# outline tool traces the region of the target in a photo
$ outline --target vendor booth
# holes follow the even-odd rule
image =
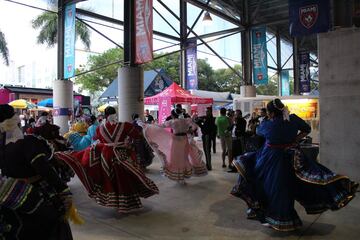
[[[243,115],[250,114],[255,112],[259,115],[261,108],[266,108],[267,103],[275,98],[280,98],[283,103],[288,107],[290,112],[295,114],[306,121],[311,127],[312,131],[310,135],[315,143],[319,143],[319,112],[320,114],[319,105],[319,100],[318,96],[305,95],[303,96],[268,96],[246,97],[242,97],[234,99],[233,102],[234,110],[238,109],[242,110]]]
[[[174,83],[160,93],[154,96],[145,98],[143,103],[146,105],[158,105],[159,109],[158,122],[161,123],[166,119],[166,117],[170,115],[172,106],[174,104],[186,104],[188,105],[197,104],[199,109],[200,104],[205,108],[213,103],[213,98],[205,98],[194,96],[190,92],[185,90],[175,83]]]

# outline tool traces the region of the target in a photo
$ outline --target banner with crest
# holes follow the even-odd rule
[[[301,36],[319,33],[329,31],[330,27],[330,4],[329,0],[289,0],[289,29],[291,36]]]

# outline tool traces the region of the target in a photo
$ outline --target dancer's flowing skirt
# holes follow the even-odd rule
[[[99,143],[79,152],[70,151],[66,152],[59,152],[55,154],[55,157],[67,163],[72,168],[79,178],[86,189],[90,197],[94,199],[97,203],[103,206],[116,208],[120,212],[124,213],[141,208],[142,208],[140,197],[146,198],[158,193],[159,191],[153,181],[146,177],[136,162],[130,150],[123,147]]]
[[[235,196],[243,199],[259,221],[269,223],[273,229],[284,231],[291,231],[303,225],[294,208],[294,200],[298,201],[305,209],[308,214],[316,214],[321,213],[327,210],[337,210],[347,205],[354,197],[358,184],[351,181],[348,177],[336,174],[317,162],[313,159],[309,159],[302,153],[300,149],[276,149],[265,146],[257,152],[247,153],[239,157],[234,163],[240,175],[237,183],[234,187],[231,193]]]
[[[162,162],[162,173],[171,180],[180,181],[189,178],[193,175],[198,176],[206,175],[207,173],[206,165],[202,160],[203,153],[196,145],[195,141],[191,138],[189,139],[187,135],[181,136],[177,136],[163,128],[153,125],[146,125],[144,128],[144,135],[151,147],[158,156]]]

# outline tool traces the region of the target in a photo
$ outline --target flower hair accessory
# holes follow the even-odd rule
[[[289,114],[290,114],[289,110],[287,106],[285,106],[282,111],[283,113],[283,119],[287,121],[290,121]]]
[[[287,120],[288,121],[290,120],[289,115],[290,113],[288,107],[284,105],[285,106],[281,108],[278,106],[277,105],[275,100],[273,100],[273,104],[275,108],[281,111],[282,111],[283,116],[283,120]]]

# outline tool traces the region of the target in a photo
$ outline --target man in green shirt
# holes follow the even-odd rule
[[[230,120],[226,115],[226,109],[221,107],[220,112],[220,116],[216,118],[215,125],[216,123],[217,129],[217,134],[220,139],[221,143],[222,153],[222,159],[223,163],[222,167],[224,168],[226,167],[225,160],[226,153],[227,151],[229,163],[229,168],[231,168],[231,164],[233,159],[232,154],[232,143],[231,128],[232,124]]]

